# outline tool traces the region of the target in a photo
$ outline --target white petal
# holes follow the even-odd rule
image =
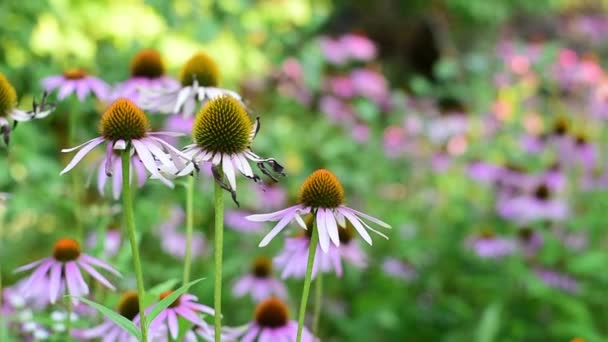
[[[232,163],[231,156],[224,154],[223,157],[222,164],[222,168],[225,175],[230,185],[233,190],[236,190],[236,180],[235,176],[234,167]]]
[[[327,233],[325,217],[325,210],[322,208],[317,209],[316,222],[316,229],[318,234],[320,246],[324,253],[327,253],[329,248],[329,241],[330,241],[328,233]]]
[[[325,216],[326,228],[329,235],[332,241],[336,246],[340,246],[340,242],[338,230],[336,222],[333,213],[331,209],[325,209]]]

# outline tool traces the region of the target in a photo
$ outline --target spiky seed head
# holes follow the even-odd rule
[[[257,305],[255,312],[255,319],[258,324],[263,327],[271,328],[275,328],[285,326],[289,319],[289,311],[287,305],[280,299],[275,297],[271,297],[263,301]]]
[[[272,271],[272,261],[269,257],[265,256],[259,256],[254,260],[251,271],[253,275],[257,278],[267,278],[271,275]]]
[[[325,169],[319,169],[312,173],[302,184],[300,192],[300,203],[306,206],[314,208],[335,208],[344,203],[344,190],[338,178],[331,172]]]
[[[225,95],[213,99],[206,103],[196,117],[193,127],[193,139],[196,144],[204,150],[219,153],[233,154],[245,151],[250,145],[253,128],[253,124],[243,104],[232,96]]]
[[[161,56],[159,52],[153,49],[145,49],[140,51],[131,59],[130,68],[130,73],[132,77],[140,77],[144,78],[153,79],[158,78],[164,75],[165,71],[165,67]]]
[[[133,320],[139,313],[139,308],[138,293],[135,291],[128,291],[123,293],[119,301],[117,309],[118,313],[129,320]]]
[[[53,258],[58,261],[63,262],[67,262],[76,260],[80,256],[81,252],[79,243],[76,240],[68,238],[59,239],[55,244],[53,252]]]
[[[173,293],[173,291],[169,290],[168,291],[162,292],[159,297],[159,300],[162,300],[167,297]],[[169,308],[173,308],[179,305],[181,296],[180,296],[169,305]]]
[[[87,72],[85,70],[78,68],[73,68],[65,70],[63,74],[64,78],[71,80],[76,80],[85,78],[87,76]]]
[[[557,119],[557,120],[554,124],[553,130],[553,134],[559,136],[563,136],[567,134],[568,132],[570,127],[569,122],[565,117],[561,117]]]
[[[126,140],[139,139],[144,137],[150,126],[146,114],[136,105],[130,100],[123,98],[119,98],[110,106],[102,116],[100,123],[100,134],[109,140],[114,141],[121,139]]]
[[[219,69],[213,58],[202,52],[198,52],[191,57],[183,66],[180,73],[180,81],[183,86],[189,86],[197,79],[199,86],[210,87],[217,87],[219,83]]]
[[[4,75],[4,74],[0,73],[0,117],[7,117],[9,112],[16,107],[17,103],[17,97],[15,89]]]

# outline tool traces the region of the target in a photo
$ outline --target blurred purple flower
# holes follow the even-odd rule
[[[89,294],[89,288],[84,279],[81,270],[90,275],[95,279],[108,288],[114,290],[114,286],[103,276],[92,267],[95,266],[99,267],[117,276],[122,276],[114,268],[102,261],[81,252],[78,242],[72,239],[61,239],[56,242],[52,256],[31,263],[17,268],[14,272],[20,272],[34,269],[24,288],[23,294],[26,296],[31,295],[34,284],[39,283],[43,284],[48,290],[46,294],[39,294],[53,303],[64,294],[68,293],[73,296],[81,296]]]
[[[544,241],[542,235],[528,227],[518,229],[518,241],[520,249],[526,257],[530,257],[534,256],[542,246]]]
[[[255,302],[259,302],[267,298],[274,296],[284,299],[287,299],[287,290],[284,284],[272,276],[272,261],[270,258],[263,256],[259,256],[254,261],[250,272],[247,274],[239,278],[234,285],[232,290],[235,297],[242,297],[249,294]]]
[[[497,236],[492,233],[487,233],[476,236],[469,239],[468,244],[473,251],[481,258],[497,259],[514,254],[517,249],[517,245],[513,240]]]
[[[373,70],[360,68],[352,70],[350,77],[354,88],[357,94],[361,96],[369,99],[380,105],[385,103],[389,97],[389,91],[387,82],[383,75]]]
[[[568,275],[546,268],[536,267],[534,270],[535,275],[544,283],[548,286],[554,288],[573,294],[579,292],[580,288],[578,281],[574,278]]]
[[[253,190],[256,194],[256,201],[255,205],[256,209],[263,210],[274,210],[282,208],[286,205],[288,195],[285,189],[277,182],[270,183],[263,183],[265,184],[252,183]]]
[[[121,231],[117,228],[110,228],[106,230],[104,238],[102,252],[104,256],[111,257],[115,256],[118,252],[121,245],[122,238],[121,237]],[[98,231],[93,231],[88,234],[86,241],[86,245],[88,249],[93,250],[97,247],[98,239]]]
[[[175,205],[171,210],[169,218],[158,227],[157,234],[160,240],[162,250],[166,253],[178,259],[183,259],[185,256],[186,234],[179,231],[179,227],[183,224],[185,217],[183,209]],[[194,231],[192,236],[191,247],[192,256],[197,257],[202,256],[206,248],[206,242],[204,236],[201,232]]]
[[[319,41],[321,51],[326,60],[331,64],[338,65],[342,65],[346,63],[349,57],[349,51],[345,50],[342,45],[340,39],[334,39],[330,37],[321,37]]]
[[[83,69],[69,69],[64,72],[63,75],[52,76],[45,78],[41,81],[43,88],[49,92],[59,88],[58,95],[58,99],[62,100],[72,94],[75,93],[80,101],[83,102],[89,93],[93,94],[100,100],[104,101],[108,99],[110,92],[109,87],[103,80],[89,75]]]
[[[362,35],[356,34],[346,34],[340,38],[340,43],[343,49],[348,52],[349,57],[355,60],[365,62],[369,61],[375,58],[377,53],[376,47],[374,43],[368,38]]]
[[[418,275],[416,269],[410,264],[393,257],[386,257],[382,263],[382,269],[387,275],[407,281],[411,281],[417,278]]]
[[[348,99],[356,95],[356,91],[352,79],[346,76],[338,75],[340,76],[329,76],[326,80],[326,86],[329,91],[330,92],[335,95],[342,98]]]
[[[341,124],[347,123],[353,121],[355,116],[353,109],[350,105],[335,97],[330,95],[326,95],[321,97],[319,105],[321,112],[325,113],[331,122]]]
[[[570,209],[568,203],[565,198],[555,197],[554,193],[559,189],[551,188],[549,184],[543,183],[539,183],[530,191],[525,193],[513,195],[499,195],[497,202],[497,211],[501,217],[525,224],[533,221],[542,220],[561,221],[566,219],[570,213]]]

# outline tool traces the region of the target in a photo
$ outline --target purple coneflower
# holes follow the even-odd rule
[[[81,69],[68,69],[61,75],[52,76],[45,78],[41,81],[44,89],[49,92],[59,88],[57,98],[61,100],[76,92],[79,101],[83,102],[89,93],[93,93],[99,100],[107,100],[110,92],[109,86],[101,79],[88,75],[87,72]]]
[[[481,258],[498,259],[514,253],[518,249],[515,241],[497,236],[492,231],[484,231],[483,233],[470,239],[468,243],[474,252]]]
[[[273,213],[248,216],[249,220],[258,222],[271,221],[278,221],[277,225],[268,233],[260,243],[260,247],[264,247],[294,219],[303,229],[307,229],[307,225],[300,215],[311,213],[315,216],[315,226],[318,233],[321,248],[326,254],[329,249],[330,241],[336,246],[340,246],[340,240],[338,227],[345,227],[348,220],[354,228],[368,244],[372,245],[372,240],[367,230],[374,232],[383,237],[388,239],[388,237],[368,225],[363,219],[368,220],[384,228],[391,228],[388,224],[378,219],[345,206],[344,189],[336,176],[328,170],[320,169],[311,174],[303,183],[300,191],[299,204]]]
[[[101,324],[87,329],[76,329],[72,332],[72,336],[81,340],[100,339],[104,341],[125,342],[131,342],[136,340],[129,333],[111,320],[106,317]],[[139,315],[139,308],[138,295],[136,291],[128,291],[123,293],[118,303],[117,312],[122,316],[131,321],[133,321]]]
[[[258,304],[255,311],[255,317],[253,321],[248,324],[246,329],[242,333],[241,342],[252,342],[283,341],[296,342],[297,326],[297,322],[289,319],[289,311],[287,306],[282,300],[273,297],[265,300]],[[304,327],[301,342],[314,342],[319,340],[307,329]]]
[[[386,257],[382,263],[382,269],[387,275],[407,281],[411,281],[415,279],[418,275],[416,270],[411,264],[398,259],[393,257]]]
[[[40,104],[33,100],[33,107],[31,111],[24,111],[17,108],[18,101],[16,91],[4,74],[0,73],[0,134],[2,137],[5,144],[8,145],[10,140],[11,126],[14,126],[9,122],[9,118],[17,122],[29,121],[35,119],[40,119],[47,116],[54,110],[55,106],[46,102],[46,93],[44,94]]]
[[[342,264],[342,259],[358,268],[362,268],[367,266],[367,257],[358,244],[354,239],[355,233],[351,223],[348,221],[345,227],[340,226],[338,230],[340,242],[340,246],[330,245],[327,253],[319,253],[320,246],[317,246],[317,251],[312,270],[312,278],[314,279],[318,272],[328,273],[333,271],[338,276],[342,276],[343,271]],[[283,270],[281,276],[283,279],[291,277],[298,278],[303,278],[306,272],[310,242],[313,231],[312,223],[314,216],[309,213],[304,220],[308,227],[305,233],[295,237],[285,239],[285,244],[283,249],[274,259],[275,264]]]
[[[141,89],[158,88],[174,88],[179,86],[178,82],[174,79],[165,75],[165,67],[161,56],[158,51],[151,49],[143,49],[136,54],[132,59],[130,65],[130,78],[123,82],[117,85],[112,94],[112,98],[116,99],[122,97],[126,98],[141,106],[139,100]]]
[[[285,285],[272,276],[272,260],[265,256],[259,256],[254,261],[250,273],[249,273],[238,279],[233,288],[233,294],[237,297],[242,297],[249,293],[255,302],[259,302],[269,297],[275,296],[283,299],[287,297],[287,291]]]
[[[263,173],[275,180],[271,173],[272,172],[282,175],[283,167],[272,158],[262,158],[253,152],[250,147],[259,129],[259,120],[252,122],[245,108],[239,100],[231,96],[223,95],[207,102],[196,117],[192,133],[194,143],[185,147],[183,154],[195,163],[190,163],[181,171],[180,175],[190,174],[199,163],[210,163],[216,167],[220,167],[229,182],[225,185],[221,180],[221,173],[214,172],[216,179],[227,190],[231,191],[234,198],[236,189],[236,171],[251,179],[257,181],[261,178],[254,173],[248,161],[253,161]]]
[[[161,248],[168,254],[176,258],[181,259],[185,258],[185,251],[184,247],[187,239],[186,235],[178,230],[178,228],[183,222],[184,216],[182,208],[174,208],[170,219],[159,227],[158,234],[161,244]],[[192,232],[191,248],[192,256],[197,257],[201,256],[205,250],[206,246],[205,238],[201,232]]]
[[[181,163],[180,158],[186,158],[177,150],[158,136],[175,136],[175,133],[163,132],[149,132],[149,123],[146,114],[131,101],[121,98],[114,102],[101,117],[100,126],[101,136],[88,141],[76,147],[61,150],[66,152],[78,151],[72,160],[61,172],[61,175],[71,170],[95,147],[105,142],[107,146],[105,166],[105,173],[111,177],[117,157],[115,152],[133,148],[133,157],[137,156],[148,172],[169,186],[174,185],[159,172],[157,160],[164,164]]]
[[[204,53],[200,52],[195,54],[186,62],[182,68],[180,76],[180,84],[169,87],[159,87],[142,89],[140,93],[140,100],[143,108],[162,113],[173,114],[181,113],[186,117],[192,116],[195,111],[197,102],[203,104],[212,99],[225,95],[231,96],[239,101],[242,101],[241,97],[234,91],[218,88],[219,80],[219,70],[216,64],[211,57]]]
[[[89,288],[84,279],[81,270],[90,275],[102,284],[110,289],[114,290],[114,286],[92,266],[97,266],[118,276],[121,276],[119,272],[104,262],[81,252],[78,242],[72,239],[65,238],[57,241],[54,247],[52,256],[30,263],[15,270],[18,272],[35,269],[28,280],[28,283],[24,287],[26,297],[33,285],[40,282],[47,284],[48,288],[47,294],[50,302],[54,304],[59,296],[67,290],[70,295],[75,296],[83,296],[89,294]]]
[[[203,327],[207,328],[208,324],[199,317],[200,313],[201,313],[213,316],[215,312],[213,308],[197,303],[198,298],[191,294],[184,294],[180,296],[157,316],[150,324],[150,330],[153,331],[160,329],[168,328],[172,339],[176,339],[179,333],[179,329],[178,318],[181,317],[198,327]],[[172,294],[172,291],[165,291],[160,296],[160,300],[161,300]],[[145,310],[147,311],[152,310],[155,305]],[[206,331],[211,331],[209,327]]]
[[[541,180],[530,190],[524,189],[526,192],[519,194],[511,194],[499,195],[497,203],[498,214],[504,218],[513,220],[524,224],[532,221],[543,220],[561,221],[567,218],[570,213],[569,205],[565,199],[553,196],[558,189],[553,187],[548,183]]]

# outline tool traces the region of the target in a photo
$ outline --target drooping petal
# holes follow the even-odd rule
[[[74,261],[70,261],[65,264],[65,277],[68,291],[70,295],[75,296],[80,296],[88,292],[88,288],[85,290],[82,286],[83,280],[81,281],[82,276],[79,271],[79,270]]]
[[[331,209],[326,209],[325,212],[325,218],[327,231],[331,240],[334,244],[334,245],[339,247],[340,246],[340,242],[337,224],[333,213]]]
[[[75,81],[70,80],[66,80],[64,84],[60,87],[57,97],[60,100],[62,100],[71,94],[74,90],[76,86],[76,85]],[[71,113],[71,115],[76,115],[73,113]]]
[[[254,342],[260,331],[260,327],[255,324],[253,324],[250,328],[248,332],[241,340],[241,342]]]
[[[316,222],[316,228],[319,239],[319,243],[323,252],[327,253],[329,246],[329,237],[326,226],[325,214],[325,210],[322,208],[317,209]]]
[[[115,287],[104,277],[92,267],[88,264],[86,263],[81,260],[77,262],[82,268],[94,278],[104,285],[105,286],[112,290],[115,290]]]
[[[364,240],[370,245],[372,245],[372,241],[371,237],[364,227],[363,226],[357,217],[349,211],[344,209],[345,208],[338,208],[337,210],[349,220],[355,229]]]
[[[48,259],[41,259],[39,260],[38,260],[20,267],[14,270],[15,274],[16,273],[29,270],[32,269],[46,261],[48,261]]]
[[[49,287],[49,294],[50,302],[54,304],[56,302],[61,286],[61,279],[63,264],[59,262],[53,264],[50,272]]]
[[[110,272],[119,277],[123,276],[115,269],[108,264],[96,258],[90,256],[86,254],[81,254],[80,259],[84,261],[89,264],[97,266]]]
[[[236,190],[236,180],[235,176],[234,167],[230,156],[226,154],[223,154],[222,163],[222,168],[225,175],[230,185],[233,190]]]
[[[203,325],[204,323],[200,318],[200,317],[190,310],[182,306],[178,306],[174,309],[179,315],[196,325]]]
[[[381,226],[385,228],[392,228],[390,225],[376,218],[364,213],[345,206],[340,206],[343,208],[347,209],[351,212],[357,215]]]
[[[265,236],[261,242],[260,241],[259,247],[263,247],[267,245],[274,237],[282,231],[293,218],[295,211],[296,210],[292,210],[292,211],[286,214],[269,233]]]
[[[171,182],[161,175],[159,171],[153,156],[151,154],[147,147],[144,144],[137,140],[132,140],[132,143],[136,151],[142,162],[148,171],[149,172],[156,177],[162,182],[168,186],[173,188],[173,184]]]
[[[174,340],[178,338],[177,337],[179,332],[179,328],[177,318],[175,313],[174,310],[170,309],[164,309],[167,310],[167,323],[170,333],[171,336]]]
[[[73,168],[93,149],[100,144],[104,142],[105,139],[103,137],[99,137],[89,141],[85,146],[80,149],[70,162],[60,173],[62,175],[69,171]],[[70,152],[67,150],[61,150],[64,152]]]
[[[287,213],[291,214],[291,212],[296,211],[302,209],[302,205],[299,204],[294,206],[274,212],[265,214],[260,214],[250,215],[245,217],[247,220],[256,222],[275,221],[279,220],[284,217]]]

